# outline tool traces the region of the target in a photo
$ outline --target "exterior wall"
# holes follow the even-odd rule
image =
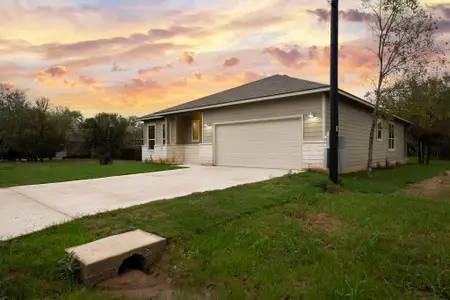
[[[216,123],[237,121],[244,120],[258,119],[287,116],[292,115],[304,115],[304,122],[303,126],[304,134],[303,141],[323,141],[322,116],[322,94],[310,95],[301,96],[243,104],[236,105],[207,110],[203,111],[203,125],[212,125]],[[212,126],[204,127],[203,143],[212,143],[213,139]],[[307,118],[310,112],[315,113],[315,118]]]
[[[326,157],[326,141],[318,142],[306,142],[304,141],[302,146],[303,166],[304,169],[311,168],[325,169],[326,167],[325,157]]]
[[[154,150],[150,151],[147,146],[142,146],[142,160],[155,160],[153,161],[163,160],[172,163],[197,164],[208,165],[212,165],[212,145],[198,144],[188,144],[184,145],[156,145]]]
[[[339,106],[339,113],[340,117],[339,121],[340,131],[340,148],[343,152],[345,156],[342,160],[346,161],[343,171],[352,171],[364,168],[367,161],[368,147],[368,142],[371,124],[371,117],[370,110],[365,110],[358,106],[350,104],[348,101],[340,101]],[[390,162],[403,162],[406,160],[405,149],[405,127],[404,123],[397,121],[393,121],[395,125],[395,150],[388,150],[388,127],[389,121],[383,119],[383,140],[378,142],[375,134],[373,158],[374,164],[384,164],[386,159]]]

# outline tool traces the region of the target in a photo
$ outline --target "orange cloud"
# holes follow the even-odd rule
[[[200,71],[196,71],[193,73],[194,77],[195,77],[199,80],[201,80],[203,76],[203,75]]]
[[[188,78],[186,77],[181,77],[183,78],[179,78],[175,80],[172,84],[172,85],[177,86],[184,86],[188,84]]]
[[[229,57],[231,58],[226,59],[224,63],[223,62],[223,67],[232,67],[238,65],[240,61],[239,58],[233,57]]]
[[[64,76],[68,74],[67,68],[64,66],[54,66],[40,70],[37,74],[38,77],[47,77],[56,78]]]
[[[188,64],[192,64],[194,61],[194,57],[195,53],[193,52],[188,51],[184,51],[179,59],[179,60],[184,62]]]

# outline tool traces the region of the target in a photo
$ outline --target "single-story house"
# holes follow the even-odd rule
[[[312,168],[326,168],[330,116],[329,85],[294,78],[283,75],[275,75],[143,116],[139,119],[144,122],[144,144],[142,148],[142,160],[154,160],[190,164],[288,169],[293,170]],[[339,168],[342,173],[365,168],[367,159],[368,143],[371,120],[372,104],[340,89],[339,94]],[[374,163],[395,162],[403,162],[407,159],[405,132],[410,122],[395,115],[393,118],[379,120],[375,136],[374,151]]]

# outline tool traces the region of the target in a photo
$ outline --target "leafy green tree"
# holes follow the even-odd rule
[[[27,101],[25,93],[21,90],[10,88],[5,85],[0,85],[0,159],[11,151],[17,151],[21,140],[24,136],[22,134],[25,128],[24,120],[27,116],[29,108],[29,104]]]
[[[103,113],[99,113],[93,118],[86,119],[84,123],[84,129],[86,141],[88,145],[92,150],[94,156],[98,159],[100,164],[104,165],[112,163],[113,159],[119,156],[121,151],[125,145],[125,138],[127,133],[127,129],[129,125],[129,121],[125,118],[117,114]]]
[[[425,69],[434,63],[441,64],[442,48],[434,41],[437,30],[437,24],[431,15],[420,5],[418,0],[362,0],[362,5],[371,15],[369,26],[375,41],[375,47],[372,51],[377,59],[377,75],[374,81],[374,90],[367,96],[375,106],[373,111],[369,139],[367,167],[368,175],[372,176],[374,138],[377,121],[380,115],[380,108],[384,106],[387,99],[385,92],[398,78],[410,73]]]
[[[409,133],[412,140],[417,143],[417,152],[420,163],[429,163],[431,156],[432,148],[442,148],[446,146],[450,138],[450,76],[436,77],[438,76],[427,77],[415,75],[395,83],[386,93],[389,98],[389,110],[409,119],[415,123],[410,129]]]

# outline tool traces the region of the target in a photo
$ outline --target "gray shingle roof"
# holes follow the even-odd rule
[[[274,75],[249,83],[207,96],[175,106],[141,117],[143,119],[165,113],[175,112],[180,110],[201,108],[203,107],[228,103],[250,99],[284,94],[289,93],[306,91],[311,90],[328,87],[329,85],[290,77],[285,75]]]

